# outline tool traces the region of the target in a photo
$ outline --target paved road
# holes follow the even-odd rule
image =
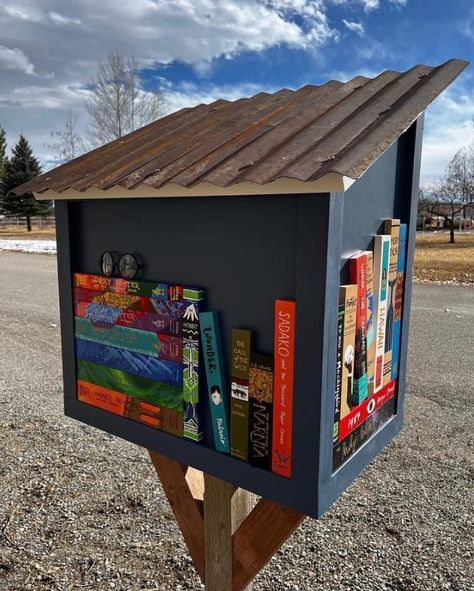
[[[143,450],[62,417],[60,348],[55,256],[0,252],[0,451],[0,584],[0,590],[87,589],[200,589],[162,495],[156,495],[156,482]],[[414,290],[409,361],[406,423],[404,431],[377,459],[319,523],[308,519],[258,579],[255,590],[329,591],[436,591],[440,590],[463,591],[474,589],[472,534],[473,478],[474,288],[418,284]]]

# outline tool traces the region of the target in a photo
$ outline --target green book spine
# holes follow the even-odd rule
[[[203,436],[202,424],[199,415],[199,392],[200,374],[201,368],[199,367],[200,349],[199,309],[202,299],[202,292],[198,290],[185,290],[183,298],[185,305],[183,317],[183,403],[184,407],[183,430],[184,437],[196,441],[202,440]]]
[[[232,329],[231,344],[231,439],[231,455],[244,461],[248,461],[249,414],[249,372],[251,340],[251,332],[247,330],[237,329]]]

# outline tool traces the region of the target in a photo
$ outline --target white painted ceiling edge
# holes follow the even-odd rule
[[[154,188],[144,184],[130,190],[118,185],[103,190],[92,187],[84,191],[70,189],[60,192],[50,190],[33,194],[37,200],[79,200],[117,198],[156,198],[232,196],[278,195],[339,192],[345,192],[356,180],[336,173],[330,173],[315,181],[307,182],[284,178],[278,179],[270,183],[261,185],[249,182],[241,182],[229,187],[220,187],[207,182],[200,183],[190,188],[183,187],[175,183],[171,183],[159,188]]]

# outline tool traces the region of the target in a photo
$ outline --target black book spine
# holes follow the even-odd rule
[[[265,355],[251,354],[249,372],[249,461],[251,465],[264,469],[270,470],[271,466],[272,445],[273,377],[273,359]]]
[[[343,358],[342,360],[343,348],[343,330],[344,326],[345,304],[340,304],[338,309],[337,330],[337,349],[336,370],[335,393],[334,427],[333,428],[333,443],[337,445],[339,433],[339,424],[341,413],[342,378]]]

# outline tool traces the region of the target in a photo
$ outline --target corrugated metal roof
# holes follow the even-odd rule
[[[208,183],[223,188],[246,182],[263,185],[282,179],[311,182],[333,173],[356,180],[461,72],[469,62],[453,59],[437,67],[418,65],[405,72],[387,71],[372,79],[360,76],[346,83],[332,81],[320,86],[306,86],[296,91],[284,89],[272,94],[263,93],[233,102],[219,100],[211,104],[181,110],[35,178],[14,190],[18,195],[31,190],[37,194],[49,191],[60,193],[69,189],[82,192],[92,188],[102,190],[118,187],[128,190],[150,187],[156,189],[173,184],[185,188],[195,187],[200,183]]]

